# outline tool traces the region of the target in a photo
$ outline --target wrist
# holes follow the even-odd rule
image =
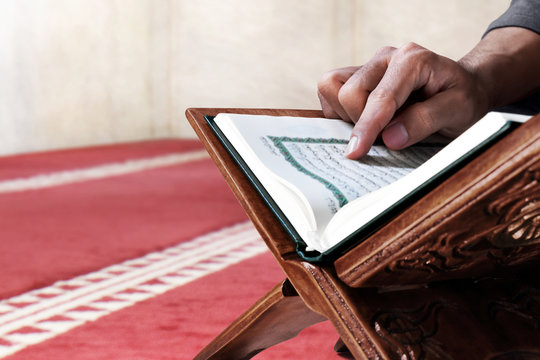
[[[466,74],[469,84],[468,88],[470,98],[473,106],[472,108],[473,114],[471,114],[474,119],[479,119],[496,107],[496,103],[498,100],[496,98],[497,91],[493,82],[493,77],[489,75],[488,70],[475,56],[470,56],[471,52],[457,62]]]
[[[540,61],[540,36],[534,32],[521,28],[509,27],[494,30],[487,34],[477,46],[461,59],[458,63],[473,77],[479,96],[483,97],[486,104],[486,112],[519,100],[538,90],[540,85],[540,71],[537,65]]]
[[[504,92],[500,84],[505,82],[501,78],[501,72],[506,68],[512,66],[511,61],[505,54],[495,54],[479,49],[475,49],[458,61],[473,80],[475,87],[476,96],[480,97],[485,112],[490,111],[506,104],[507,100]]]

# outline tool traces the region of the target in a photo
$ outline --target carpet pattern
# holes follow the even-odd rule
[[[0,285],[0,359],[190,359],[215,336],[284,276],[199,143],[195,141],[161,140],[5,157],[0,159]],[[331,349],[337,337],[328,322],[310,328],[296,338],[257,355],[256,359],[307,358],[322,359],[338,358]]]
[[[29,345],[38,343],[67,331],[88,321],[94,321],[113,312],[164,293],[213,272],[221,270],[231,265],[264,252],[266,248],[249,222],[211,233],[159,252],[153,252],[141,258],[126,261],[95,272],[64,281],[59,281],[50,286],[23,294],[0,302],[0,357],[16,352]]]

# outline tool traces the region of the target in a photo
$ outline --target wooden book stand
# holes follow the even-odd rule
[[[494,145],[397,216],[368,238],[331,264],[315,265],[300,259],[288,235],[208,126],[203,116],[222,112],[317,117],[322,117],[321,111],[303,110],[207,109],[187,109],[186,116],[287,277],[199,353],[195,359],[249,359],[262,350],[293,337],[306,327],[327,319],[331,321],[340,337],[336,350],[356,359],[540,359],[540,280],[534,271],[540,252],[540,115],[530,120]]]

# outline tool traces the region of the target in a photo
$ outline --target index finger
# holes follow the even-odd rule
[[[431,53],[416,44],[409,44],[399,49],[390,60],[386,71],[376,88],[370,93],[363,111],[353,130],[347,151],[347,157],[354,159],[360,158],[367,153],[377,137],[390,122],[399,108],[403,105],[412,92],[424,86],[430,78],[431,67],[424,64],[431,64],[431,59],[426,59]]]

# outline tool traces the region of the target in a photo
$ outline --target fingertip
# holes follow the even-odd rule
[[[367,154],[372,144],[366,144],[366,139],[362,135],[357,133],[352,135],[345,151],[345,156],[350,159],[354,160],[362,157]]]
[[[351,158],[351,154],[354,154],[356,151],[357,150],[359,141],[358,136],[354,135],[350,137],[350,139],[346,148],[345,152],[345,156],[349,158]]]

